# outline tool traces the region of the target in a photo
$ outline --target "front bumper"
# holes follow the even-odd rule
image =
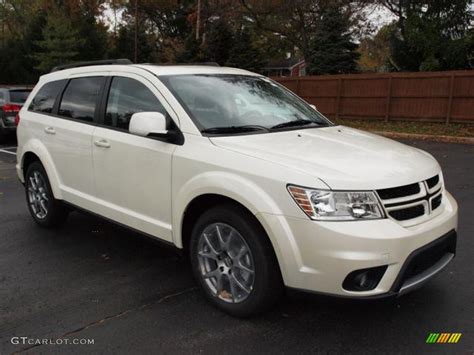
[[[365,221],[330,222],[317,222],[304,218],[298,218],[266,214],[258,214],[257,216],[267,231],[276,251],[285,285],[292,288],[347,297],[366,298],[375,298],[405,293],[420,286],[444,268],[454,256],[457,222],[457,204],[448,192],[444,192],[442,212],[426,222],[410,227],[404,227],[392,219]],[[385,266],[387,267],[382,277],[374,289],[367,291],[352,291],[344,289],[342,285],[347,275],[356,270]],[[433,250],[434,246],[443,244],[445,248],[423,268],[412,266],[420,263],[420,254],[425,250]],[[445,245],[441,242],[450,239]]]

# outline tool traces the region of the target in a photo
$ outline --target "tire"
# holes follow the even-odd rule
[[[51,228],[59,226],[66,221],[69,209],[60,201],[54,198],[49,180],[46,172],[43,166],[39,161],[35,161],[28,166],[25,177],[25,189],[26,199],[29,211],[36,223],[42,227]]]
[[[193,227],[190,243],[190,257],[193,273],[201,289],[210,303],[232,316],[241,317],[248,317],[266,311],[278,301],[283,292],[283,283],[278,263],[271,244],[264,230],[251,214],[235,205],[223,205],[211,208],[201,215]]]

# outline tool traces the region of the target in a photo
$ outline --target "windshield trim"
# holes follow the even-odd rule
[[[234,76],[238,77],[266,79],[277,85],[298,100],[307,106],[310,106],[310,104],[287,88],[283,85],[270,78],[263,75],[228,74],[226,73],[219,74],[213,73],[206,74],[206,73],[195,74],[183,73],[184,74],[179,74],[157,75],[157,77],[166,87],[171,93],[191,119],[193,123],[199,131],[202,136],[207,137],[218,137],[257,134],[265,134],[307,129],[314,129],[338,126],[332,122],[320,112],[316,110],[322,117],[326,121],[327,125],[313,126],[315,125],[279,128],[274,130],[268,128],[268,131],[263,130],[233,133],[206,133],[202,131],[207,128],[202,126],[169,82],[168,78],[182,76],[209,76],[213,77],[226,76]],[[310,108],[314,110],[311,106]]]

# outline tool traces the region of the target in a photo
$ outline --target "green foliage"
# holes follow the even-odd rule
[[[38,64],[35,68],[42,72],[47,72],[54,66],[70,62],[75,59],[80,52],[80,47],[84,44],[84,40],[80,38],[77,30],[73,28],[71,21],[62,13],[58,11],[48,13],[46,24],[42,32],[43,38],[35,43],[39,50],[32,55]]]
[[[0,52],[0,83],[5,84],[32,84],[36,83],[39,74],[34,67],[35,63],[30,54],[37,49],[35,45],[35,42],[42,39],[42,29],[46,22],[46,17],[43,12],[39,12],[23,29],[24,37],[16,38],[11,38],[6,41],[5,46]]]
[[[78,32],[78,36],[83,39],[82,43],[78,48],[81,55],[81,60],[97,60],[104,59],[107,54],[107,28],[102,24],[97,22],[93,10],[89,8],[84,8],[80,17],[73,22],[74,26]]]
[[[233,41],[233,36],[232,31],[228,24],[224,20],[220,19],[211,23],[209,31],[207,33],[204,50],[204,55],[209,61],[216,62],[221,65],[223,65],[228,61]]]
[[[409,0],[398,3],[398,7],[393,8],[398,14],[397,29],[392,33],[391,46],[394,60],[400,70],[417,71],[427,71],[461,69],[466,69],[472,67],[472,57],[474,44],[473,35],[469,33],[472,19],[471,6],[471,0],[455,0],[451,1],[441,0],[424,1],[418,0]]]
[[[358,46],[351,40],[350,25],[349,20],[342,11],[341,6],[335,3],[327,6],[323,11],[321,19],[315,31],[313,40],[311,44],[311,53],[310,58],[307,58],[307,71],[311,74],[331,74],[352,73],[357,71],[357,60],[360,55],[356,50]]]
[[[118,35],[114,42],[114,44],[108,55],[112,58],[126,58],[134,60],[135,48],[135,38],[134,23],[130,23],[121,26],[118,31]],[[156,48],[152,47],[158,43],[153,41],[152,41],[149,35],[141,31],[138,32],[137,51],[137,63],[152,63],[158,61]]]
[[[197,63],[205,61],[204,56],[202,52],[201,45],[200,41],[196,39],[196,32],[191,32],[186,39],[185,42],[184,48],[182,52],[177,54],[176,59],[176,63]]]
[[[256,72],[260,72],[266,63],[264,55],[256,45],[249,28],[245,27],[235,35],[232,49],[230,51],[229,58],[227,64],[229,66],[245,69]]]

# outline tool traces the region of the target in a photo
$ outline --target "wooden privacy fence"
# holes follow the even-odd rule
[[[370,74],[332,75],[297,77],[279,77],[275,79],[310,103],[316,105],[319,111],[331,118],[340,118],[394,120],[410,120],[417,121],[474,123],[474,71],[449,71],[443,72],[396,73]]]

